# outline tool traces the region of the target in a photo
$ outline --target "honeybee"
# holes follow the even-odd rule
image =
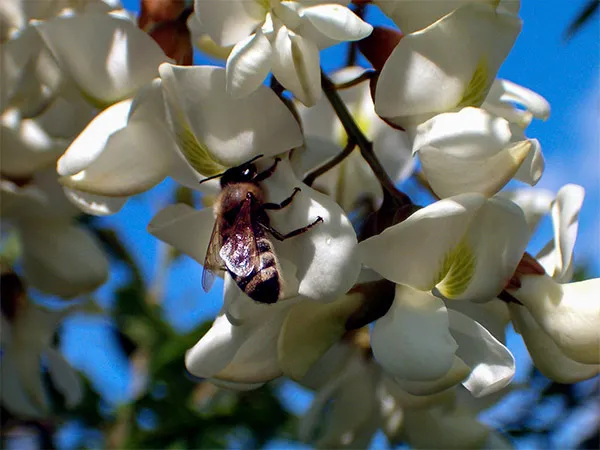
[[[243,292],[257,302],[271,304],[279,299],[283,289],[279,265],[270,236],[280,241],[302,234],[324,220],[320,217],[306,226],[283,234],[271,227],[267,210],[280,210],[289,205],[300,190],[297,186],[290,196],[278,204],[265,202],[263,190],[259,184],[274,173],[280,159],[276,157],[274,165],[259,173],[254,163],[262,154],[245,163],[228,170],[222,174],[203,180],[203,182],[220,176],[221,191],[215,203],[216,222],[212,232],[205,259],[202,283],[204,290],[208,292],[218,271],[227,270]]]

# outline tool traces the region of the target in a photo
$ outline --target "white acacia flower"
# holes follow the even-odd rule
[[[484,101],[500,66],[506,57],[521,29],[520,18],[485,4],[469,3],[422,30],[404,36],[388,58],[380,74],[375,94],[375,109],[379,115],[406,129],[423,122],[439,113],[453,111],[469,106],[479,107]]]
[[[227,90],[237,97],[248,95],[260,85],[270,71],[299,100],[307,106],[313,105],[320,96],[320,79],[319,50],[339,42],[360,40],[372,32],[372,26],[364,22],[350,10],[337,2],[328,3],[324,1],[313,2],[272,0],[266,1],[226,1],[194,0],[195,12],[204,29],[219,46],[235,45],[227,60]]]
[[[414,168],[414,161],[411,155],[406,133],[393,129],[376,115],[368,82],[364,82],[354,87],[342,90],[339,93],[364,134],[373,144],[373,150],[394,183],[400,183],[410,176]],[[298,110],[301,118],[305,140],[304,148],[295,150],[291,156],[292,165],[299,176],[303,176],[320,166],[343,151],[348,139],[342,125],[328,101],[322,97],[311,109],[298,104]],[[346,211],[352,211],[361,198],[371,198],[376,201],[381,201],[383,194],[380,183],[359,153],[357,148],[353,153],[332,169],[317,179],[313,185],[317,189],[330,195]],[[358,76],[364,69],[352,67],[333,74],[331,79],[335,83],[342,83]]]
[[[25,281],[30,285],[46,293],[68,298],[92,291],[102,284],[107,279],[109,266],[106,256],[90,232],[73,222],[78,211],[65,199],[53,173],[38,173],[31,184],[21,187],[5,180],[1,182],[1,209],[3,224],[9,224],[18,234],[21,243],[23,268]]]
[[[47,416],[50,408],[49,399],[42,378],[42,366],[46,366],[55,389],[64,396],[67,407],[73,408],[81,401],[83,392],[79,376],[57,349],[52,346],[51,341],[58,325],[66,315],[72,312],[73,307],[58,311],[51,311],[33,303],[26,298],[24,293],[19,299],[3,299],[2,330],[2,353],[0,359],[0,378],[2,385],[0,392],[0,403],[16,416],[24,418],[41,418]],[[5,315],[6,301],[15,301],[10,314]]]
[[[511,277],[524,252],[529,236],[528,228],[522,211],[510,201],[500,198],[485,199],[481,194],[470,193],[456,196],[436,202],[414,213],[406,220],[385,230],[380,234],[361,242],[358,247],[363,263],[391,281],[423,291],[435,289],[445,298],[471,300],[492,299],[500,292]]]
[[[526,139],[522,129],[503,118],[489,113],[483,109],[468,107],[459,111],[439,114],[416,127],[413,133],[413,152],[418,153],[424,173],[433,191],[441,198],[468,192],[478,192],[488,197],[493,196],[513,178],[528,159],[530,160],[528,173],[532,173],[531,179],[525,179],[534,185],[542,175],[543,165],[537,140]]]
[[[600,279],[594,279],[570,283],[573,272],[573,249],[577,234],[579,212],[583,202],[584,192],[582,187],[575,185],[565,185],[558,193],[550,209],[555,237],[535,256],[544,267],[549,276],[525,275],[521,277],[521,287],[511,292],[524,306],[510,305],[511,318],[522,335],[536,365],[544,374],[560,382],[575,382],[590,378],[600,371],[600,335],[597,328],[600,323],[600,305],[598,291],[600,287]]]

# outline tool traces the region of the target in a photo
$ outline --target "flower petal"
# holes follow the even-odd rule
[[[225,1],[201,0],[194,0],[194,9],[196,17],[200,20],[204,29],[218,45],[223,46],[233,45],[250,35],[255,29],[259,25],[265,20],[266,11],[258,1],[245,1],[241,0]]]
[[[582,364],[571,359],[564,354],[549,335],[543,331],[526,308],[515,304],[509,304],[510,314],[516,329],[522,336],[529,352],[537,369],[545,376],[559,383],[571,384],[589,379],[600,373],[600,365],[596,364]]]
[[[511,292],[529,311],[540,326],[554,341],[563,353],[571,359],[584,364],[600,364],[600,303],[598,293],[600,289],[600,279],[593,279],[561,285],[548,276],[525,275],[521,277],[521,287]]]
[[[132,100],[125,100],[111,106],[96,116],[76,139],[72,143],[61,158],[57,161],[57,173],[62,176],[69,176],[74,175],[84,170],[101,154],[112,134],[126,126],[132,102]]]
[[[13,414],[18,417],[29,418],[40,418],[44,416],[46,411],[35,404],[23,387],[21,378],[17,370],[17,367],[11,359],[17,355],[9,356],[9,352],[5,352],[2,356],[2,364],[0,364],[0,378],[2,381],[2,389],[0,389],[0,401],[3,407],[4,407]],[[35,373],[39,379],[39,368]]]
[[[311,106],[315,104],[321,95],[319,50],[315,43],[281,26],[278,30],[275,39],[272,66],[272,73],[284,87],[293,93],[295,97],[306,106]]]
[[[82,192],[65,187],[64,192],[67,198],[82,211],[88,214],[102,216],[115,214],[121,210],[127,201],[129,197],[108,197]]]
[[[443,395],[450,389],[456,386],[467,377],[471,371],[470,367],[465,364],[459,357],[454,356],[451,367],[442,377],[429,381],[414,381],[403,379],[398,377],[394,377],[394,381],[398,386],[409,394],[415,396],[422,397],[426,396]]]
[[[549,213],[554,196],[551,191],[544,189],[538,189],[523,188],[519,189],[499,192],[498,196],[510,200],[518,205],[522,210],[530,229],[532,235],[537,228],[543,216]]]
[[[20,227],[20,231],[23,244],[23,267],[26,279],[32,286],[45,292],[67,298],[94,290],[104,282],[108,276],[109,263],[106,256],[91,234],[86,230],[77,226],[60,223],[27,223]]]
[[[483,102],[499,68],[512,47],[521,27],[521,21],[515,16],[498,11],[490,5],[470,4],[452,12],[423,30],[405,36],[395,48],[384,66],[379,77],[375,97],[376,110],[380,116],[392,119],[396,124],[405,127],[415,122],[421,122],[438,113],[466,106],[478,106]],[[443,47],[438,44],[444,42]]]
[[[155,215],[148,225],[148,232],[164,242],[187,254],[199,263],[203,265],[215,222],[214,214],[211,208],[206,208],[199,211],[185,204],[177,204],[168,206]]]
[[[515,359],[507,348],[495,339],[493,335],[480,324],[456,311],[448,310],[451,334],[458,343],[457,355],[468,365],[473,369],[467,379],[463,381],[463,385],[476,397],[484,396],[502,389],[510,383],[515,373]]]
[[[481,208],[485,201],[481,194],[464,194],[436,202],[416,212],[400,224],[388,228],[378,235],[359,243],[358,247],[359,257],[364,264],[378,272],[384,277],[397,283],[404,284],[423,290],[430,290],[440,281],[439,277],[444,265],[444,261],[459,245],[470,223],[477,211]]]
[[[271,58],[272,50],[271,43],[259,28],[256,33],[241,41],[234,46],[227,60],[226,70],[227,82],[227,91],[237,98],[245,96],[256,90],[269,73],[271,66]]]
[[[517,171],[514,177],[516,179],[532,186],[536,185],[543,173],[545,167],[545,163],[540,144],[537,139],[529,139],[528,142],[530,142],[533,147],[524,160]]]
[[[358,16],[345,6],[333,3],[317,5],[305,8],[301,12],[301,17],[307,18],[315,27],[319,31],[328,37],[340,41],[353,41],[362,39],[368,36],[372,31],[373,27],[359,18]]]
[[[37,29],[45,43],[58,61],[60,65],[84,93],[94,104],[106,106],[130,96],[139,88],[156,77],[158,66],[168,60],[160,48],[150,37],[130,21],[117,18],[107,14],[82,14],[69,17],[59,17],[36,24]],[[81,65],[82,59],[89,62]]]
[[[207,66],[181,67],[166,64],[161,66],[160,72],[170,117],[180,148],[188,161],[197,171],[206,176],[210,176],[222,172],[224,168],[237,166],[260,154],[270,156],[287,151],[302,144],[302,135],[299,127],[293,116],[273,91],[262,85],[254,92],[243,99],[234,99],[226,91],[225,69]],[[255,114],[258,109],[262,114]]]
[[[550,106],[546,99],[534,92],[526,88],[508,80],[497,78],[494,82],[482,107],[506,118],[510,121],[518,124],[523,128],[527,127],[533,117],[545,120],[550,116]],[[515,108],[515,103],[524,109]]]
[[[451,369],[454,358],[454,353],[458,346],[450,334],[448,327],[448,314],[443,301],[426,292],[418,291],[407,286],[397,285],[395,299],[389,311],[375,323],[371,337],[371,344],[374,356],[386,371],[401,379],[417,381],[430,381],[441,377]]]

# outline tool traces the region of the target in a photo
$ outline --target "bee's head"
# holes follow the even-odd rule
[[[240,166],[235,167],[227,170],[222,176],[220,181],[221,187],[225,186],[232,183],[247,182],[253,181],[257,174],[257,168],[251,161]]]

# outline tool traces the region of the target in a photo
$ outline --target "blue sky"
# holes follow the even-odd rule
[[[586,0],[523,0],[520,15],[524,22],[523,30],[513,50],[500,70],[499,76],[520,84],[543,95],[551,104],[552,112],[547,122],[535,121],[528,130],[528,136],[541,141],[547,169],[538,186],[556,192],[565,183],[578,183],[586,188],[586,197],[580,219],[579,238],[575,249],[577,262],[590,264],[591,275],[600,276],[600,259],[597,254],[600,244],[600,145],[598,132],[600,104],[599,49],[599,23],[593,19],[569,42],[563,41],[563,34]],[[105,319],[77,317],[69,320],[64,329],[63,347],[68,358],[77,367],[92,376],[97,387],[111,403],[123,400],[127,394],[127,361],[116,357],[114,337],[107,331],[110,325]],[[208,295],[203,292],[201,286],[201,266],[184,257],[172,268],[165,285],[164,313],[180,330],[188,330],[201,321],[214,316],[220,307],[221,286],[215,286]],[[159,243],[145,231],[151,216],[167,204],[174,184],[167,181],[149,193],[130,200],[120,214],[104,220],[117,230],[136,257],[148,281],[154,280]],[[287,384],[283,389],[284,400],[292,410],[301,411],[308,406],[307,394]],[[122,282],[122,274],[114,272],[108,285],[99,291],[98,297],[103,305],[108,306],[111,291]],[[323,53],[323,64],[327,70],[340,66],[342,50],[333,49]],[[533,251],[552,236],[548,221],[540,231],[544,235],[533,243]],[[522,345],[515,341],[517,355],[523,368],[527,363]],[[374,13],[369,16],[372,23],[387,22],[380,13]],[[124,0],[125,7],[137,9],[138,0]]]

